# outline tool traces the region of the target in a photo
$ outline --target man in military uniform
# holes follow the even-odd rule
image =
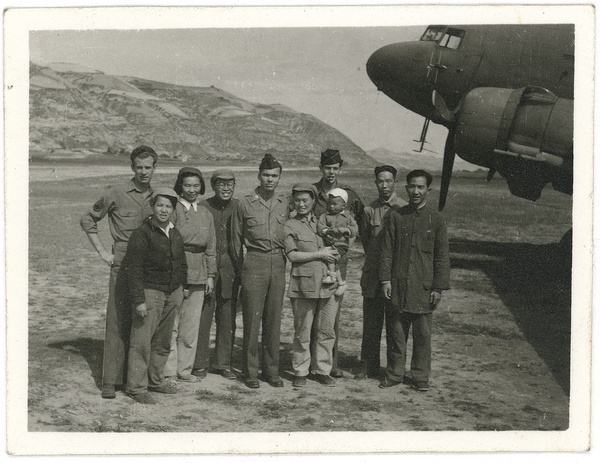
[[[215,290],[213,296],[205,299],[200,321],[198,340],[198,346],[194,365],[193,374],[199,377],[205,377],[210,366],[209,343],[211,325],[214,313],[216,321],[216,335],[212,371],[228,379],[236,379],[236,375],[231,369],[231,360],[236,328],[236,310],[240,279],[236,275],[229,251],[229,243],[231,235],[231,220],[232,214],[240,201],[233,197],[235,186],[235,175],[230,169],[219,169],[212,174],[211,183],[215,195],[199,203],[206,208],[213,214],[216,234],[217,248],[217,268],[218,272],[215,282]]]
[[[80,220],[80,225],[102,260],[112,268],[110,273],[103,361],[102,390],[102,397],[108,399],[116,398],[115,386],[124,386],[131,324],[131,310],[126,282],[119,275],[122,260],[126,253],[128,243],[131,233],[143,223],[144,218],[152,213],[150,202],[153,191],[150,183],[157,163],[157,154],[151,147],[141,146],[134,149],[131,154],[131,166],[134,176],[129,182],[109,188],[104,194]],[[112,252],[108,252],[98,237],[98,222],[108,214],[109,229],[113,240]]]
[[[287,196],[276,192],[282,170],[281,164],[270,154],[266,154],[260,164],[258,178],[260,185],[250,194],[243,197],[232,216],[231,254],[238,273],[241,274],[241,292],[243,320],[243,335],[242,370],[247,388],[256,388],[260,386],[258,379],[259,360],[258,345],[259,330],[262,322],[262,379],[274,387],[283,387],[283,382],[279,376],[279,350],[282,306],[285,287],[284,225],[289,215]],[[243,256],[243,246],[247,252]]]
[[[327,210],[328,193],[335,188],[340,188],[346,191],[348,195],[348,200],[346,210],[350,212],[358,224],[360,224],[364,206],[363,202],[358,194],[350,187],[346,185],[338,183],[337,177],[342,171],[343,160],[338,149],[326,149],[321,155],[320,170],[322,174],[321,180],[314,184],[318,192],[313,212],[317,218]],[[333,366],[330,376],[337,378],[343,377],[343,373],[338,364],[339,321],[343,296],[338,296],[340,299],[335,324],[336,339],[333,351]],[[346,253],[338,262],[343,281],[346,279],[347,266],[348,258]],[[311,344],[314,344],[315,337],[313,332],[311,339]],[[361,231],[359,227],[359,236]]]
[[[383,297],[391,301],[386,317],[389,328],[387,340],[388,346],[388,362],[385,379],[379,385],[383,388],[394,386],[404,381],[407,339],[412,325],[413,352],[411,362],[411,382],[414,389],[423,392],[429,390],[429,380],[431,365],[431,342],[432,314],[440,301],[442,290],[449,288],[450,266],[446,224],[440,213],[427,205],[426,198],[431,189],[432,176],[422,169],[408,173],[406,189],[409,200],[408,206],[392,209],[381,233],[382,237],[379,279],[382,286]]]
[[[395,186],[397,182],[397,170],[391,165],[375,166],[375,182],[378,193],[378,198],[365,208],[362,217],[362,243],[365,253],[365,260],[361,280],[361,285],[363,297],[363,331],[361,353],[361,368],[355,378],[362,379],[369,377],[375,378],[379,376],[381,336],[386,309],[390,305],[390,301],[384,298],[379,283],[379,270],[381,239],[381,231],[388,211],[395,206],[402,207],[408,203],[395,194]]]

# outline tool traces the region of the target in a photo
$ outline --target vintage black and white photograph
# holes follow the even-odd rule
[[[593,6],[339,7],[9,9],[5,14],[5,95],[6,117],[7,304],[9,452],[18,454],[105,453],[397,452],[404,450],[584,450],[589,447],[591,324],[591,199],[592,138]],[[174,447],[163,435],[203,435]]]

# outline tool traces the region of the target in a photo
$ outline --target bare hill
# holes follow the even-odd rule
[[[271,152],[288,165],[314,164],[319,152],[328,147],[336,147],[342,151],[346,164],[350,166],[373,165],[374,161],[359,147],[339,131],[308,114],[300,113],[281,104],[265,105],[247,101],[214,87],[188,87],[129,77],[107,75],[98,71],[67,63],[58,63],[46,68],[30,63],[30,151],[33,156],[48,156],[72,158],[99,155],[127,155],[138,144],[147,144],[156,149],[160,156],[183,161],[224,161],[239,164],[256,161],[266,152]]]

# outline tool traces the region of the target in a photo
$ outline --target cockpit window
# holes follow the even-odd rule
[[[465,31],[460,29],[452,28],[444,26],[429,26],[421,38],[421,41],[436,41],[440,47],[454,49],[458,48],[464,35]]]
[[[438,42],[443,36],[446,29],[446,26],[431,26],[427,28],[427,29],[420,39],[422,41],[433,41]]]

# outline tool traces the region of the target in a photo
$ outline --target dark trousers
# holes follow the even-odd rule
[[[241,290],[243,326],[242,374],[248,378],[258,378],[259,360],[258,340],[260,328],[262,323],[262,371],[264,376],[271,378],[279,375],[279,350],[282,306],[285,287],[285,261],[282,252],[268,253],[249,252],[244,259],[241,281]]]
[[[150,289],[144,289],[147,314],[145,318],[141,318],[137,313],[133,315],[128,367],[127,392],[132,395],[146,393],[149,387],[156,387],[162,385],[165,381],[163,370],[171,350],[171,342],[174,323],[177,313],[183,301],[183,289],[181,287],[171,293]]]
[[[339,369],[338,364],[339,357],[338,354],[339,330],[341,309],[344,295],[336,296],[338,303],[338,308],[334,325],[335,337],[335,341],[333,349],[332,370]],[[343,253],[338,262],[338,268],[344,281],[346,279],[348,258],[347,253]],[[311,334],[311,352],[316,348],[317,332],[314,325]]]
[[[115,243],[113,250],[114,262],[111,267],[109,283],[109,292],[107,305],[103,360],[102,385],[122,385],[126,384],[127,360],[129,345],[129,339],[131,327],[131,310],[128,289],[125,274],[120,272],[121,262],[126,252],[127,243]]]
[[[383,324],[386,319],[385,314],[389,310],[388,306],[392,306],[390,300],[380,297],[374,298],[363,298],[363,330],[361,350],[361,357],[362,367],[369,376],[378,376],[380,367],[380,353]],[[390,330],[386,326],[386,333]]]
[[[411,365],[411,374],[413,382],[428,382],[431,368],[431,349],[432,313],[422,314],[402,312],[390,306],[386,314],[388,321],[386,325],[387,345],[387,368],[386,373],[388,377],[396,381],[402,381],[405,373],[406,354],[408,337],[411,326],[413,331],[413,343]]]
[[[226,299],[221,297],[220,279],[218,278],[214,294],[210,297],[205,298],[201,316],[198,334],[198,342],[195,360],[193,370],[207,369],[211,366],[209,345],[210,337],[210,331],[214,314],[216,325],[215,350],[212,365],[215,369],[224,370],[230,370],[234,343],[235,339],[237,302],[237,297]]]

